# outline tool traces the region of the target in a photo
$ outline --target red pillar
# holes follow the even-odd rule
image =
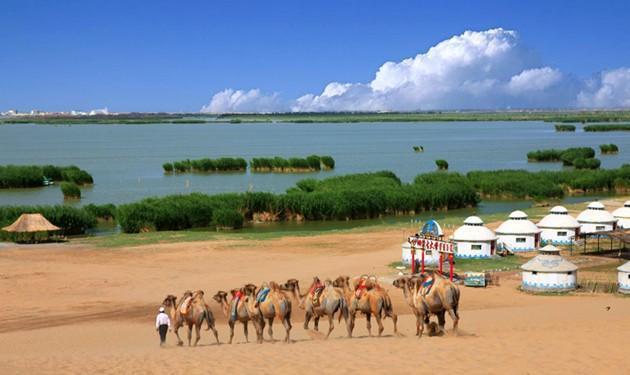
[[[453,279],[454,270],[453,259],[453,254],[449,254],[448,256],[449,264],[449,278],[451,282]]]
[[[443,272],[443,255],[440,251],[439,262],[439,274],[441,275]]]

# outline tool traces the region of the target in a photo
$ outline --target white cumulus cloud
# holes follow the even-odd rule
[[[201,112],[208,113],[265,113],[283,111],[287,109],[277,94],[264,94],[258,89],[252,89],[247,91],[241,90],[226,89],[216,93],[208,104],[202,107]]]
[[[380,66],[370,82],[356,83],[331,82],[318,94],[307,94],[289,102],[281,102],[276,95],[264,95],[257,90],[243,91],[225,90],[215,95],[209,105],[205,106],[201,111],[214,112],[251,112],[289,109],[298,112],[339,111],[407,111],[441,109],[555,108],[580,106],[587,107],[630,107],[630,69],[624,68],[602,73],[598,78],[587,82],[583,82],[554,68],[540,64],[531,52],[522,46],[515,31],[497,28],[483,31],[467,31],[443,41],[423,52],[401,61],[389,61]]]
[[[611,108],[630,107],[630,68],[620,68],[614,70],[604,71],[595,79],[587,81],[585,87],[578,95],[578,105],[584,107],[602,107]]]

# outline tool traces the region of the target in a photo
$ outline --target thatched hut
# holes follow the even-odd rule
[[[62,229],[49,222],[45,217],[38,213],[30,214],[24,213],[12,224],[2,229],[5,231],[14,234],[14,238],[15,242],[34,242],[42,240],[47,240],[50,238],[50,234]]]

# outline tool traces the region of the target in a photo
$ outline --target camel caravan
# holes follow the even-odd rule
[[[316,276],[306,292],[302,293],[298,280],[289,278],[283,285],[275,282],[264,283],[259,286],[248,284],[229,292],[219,291],[212,297],[228,320],[230,331],[229,344],[233,341],[235,325],[242,323],[245,340],[249,342],[248,327],[251,322],[256,332],[256,342],[263,343],[265,326],[269,340],[274,341],[273,324],[276,320],[281,322],[285,330],[284,342],[290,343],[291,319],[295,306],[304,311],[304,329],[308,331],[311,320],[315,331],[319,333],[319,321],[323,318],[328,320],[328,331],[325,337],[329,337],[335,327],[335,319],[339,325],[344,320],[348,339],[352,337],[357,315],[365,316],[368,333],[372,337],[372,316],[378,327],[378,336],[382,335],[384,328],[383,321],[389,317],[393,322],[393,333],[398,336],[397,319],[388,290],[383,287],[375,276],[364,275],[359,277],[340,276],[334,280],[327,279],[323,282]],[[394,287],[401,289],[405,300],[416,317],[416,337],[421,338],[426,327],[430,336],[443,334],[445,330],[445,314],[449,314],[453,321],[453,331],[456,335],[459,318],[458,309],[460,293],[458,287],[447,278],[436,272],[429,271],[416,276],[400,277],[393,282]],[[206,330],[212,330],[216,343],[220,343],[215,325],[215,319],[208,304],[204,301],[204,291],[198,290],[194,292],[186,291],[179,300],[173,295],[167,295],[162,304],[173,323],[171,328],[181,346],[183,342],[179,335],[179,329],[186,326],[189,346],[196,346],[200,339],[200,331],[205,322]],[[439,324],[430,321],[431,316],[436,316]],[[192,337],[193,329],[195,333],[194,343]]]

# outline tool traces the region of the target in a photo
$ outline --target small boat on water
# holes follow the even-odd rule
[[[47,186],[54,185],[54,181],[53,180],[46,177],[43,177],[43,178],[42,182],[43,186]]]

